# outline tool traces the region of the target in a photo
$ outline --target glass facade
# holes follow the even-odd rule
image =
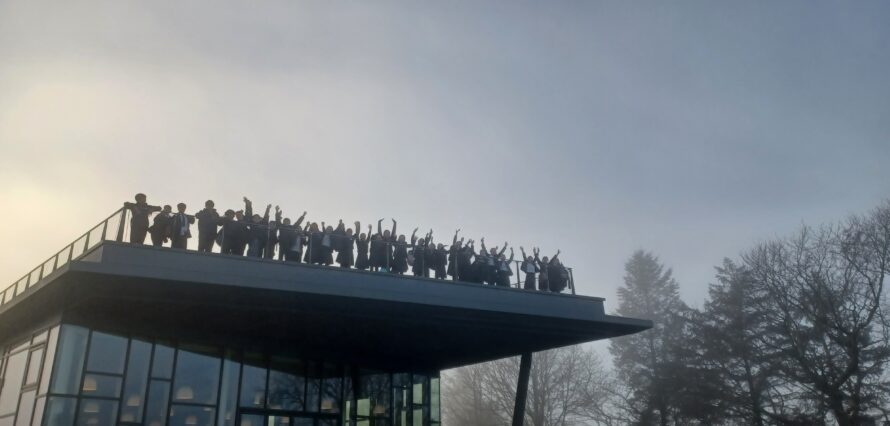
[[[7,346],[0,363],[0,426],[148,425],[157,426],[425,426],[439,424],[439,374],[390,373],[283,354],[152,340],[114,334],[68,324],[37,332],[31,338]]]

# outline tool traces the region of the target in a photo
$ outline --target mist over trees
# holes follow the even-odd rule
[[[570,347],[535,354],[525,415],[527,425],[738,425],[867,425],[890,424],[890,308],[884,288],[890,266],[890,201],[869,212],[832,224],[803,227],[785,237],[763,242],[715,267],[715,277],[701,309],[689,308],[681,299],[671,271],[652,252],[636,251],[625,264],[624,285],[619,289],[617,315],[653,319],[654,329],[610,341],[611,369],[590,348]],[[510,424],[519,360],[507,359],[456,370],[445,375],[443,411],[445,425],[485,426]]]

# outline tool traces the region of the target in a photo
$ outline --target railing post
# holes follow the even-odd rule
[[[124,231],[126,220],[126,214],[127,210],[124,206],[121,210],[121,215],[118,227],[116,238],[116,242],[123,242],[124,235]],[[103,235],[104,237],[104,232]]]
[[[103,227],[101,236],[100,240],[103,241],[106,239],[107,230],[108,224],[108,219],[106,219],[103,223]]]
[[[573,269],[571,268],[567,268],[569,272],[570,287],[572,292],[572,295],[576,295],[575,290],[574,280],[573,275]]]
[[[67,260],[69,263],[72,259],[73,253],[73,244],[75,243],[71,243],[68,247],[68,255]]]
[[[517,280],[516,285],[517,283],[517,288],[522,288],[521,282],[522,284],[520,263],[514,261],[517,273],[516,276],[517,276]]]
[[[88,250],[89,246],[90,234],[91,232],[88,231],[85,235],[84,252],[85,254]]]

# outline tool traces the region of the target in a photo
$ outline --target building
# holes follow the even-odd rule
[[[138,245],[125,242],[126,210],[120,210],[0,293],[0,378],[0,426],[55,425],[299,426],[362,425],[426,426],[440,424],[439,370],[637,332],[651,327],[651,322],[606,315],[601,298],[533,292],[463,283]]]

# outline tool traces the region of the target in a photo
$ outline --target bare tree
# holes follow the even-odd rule
[[[762,244],[744,256],[745,263],[759,289],[769,296],[762,301],[761,308],[772,313],[766,317],[768,330],[763,336],[765,344],[776,350],[782,360],[779,369],[785,381],[785,391],[796,397],[795,406],[808,407],[815,412],[826,411],[840,425],[871,424],[879,416],[889,393],[885,367],[890,360],[884,286],[890,262],[890,204],[886,203],[870,215],[854,217],[842,224],[818,228],[804,227],[793,237]]]
[[[526,405],[525,424],[533,426],[565,426],[587,424],[613,424],[608,407],[612,383],[599,358],[593,349],[586,349],[580,346],[573,346],[535,353],[530,374],[528,400]],[[507,425],[512,419],[519,368],[519,358],[510,358],[460,369],[444,374],[447,394],[443,391],[443,407],[446,425],[476,426]]]

